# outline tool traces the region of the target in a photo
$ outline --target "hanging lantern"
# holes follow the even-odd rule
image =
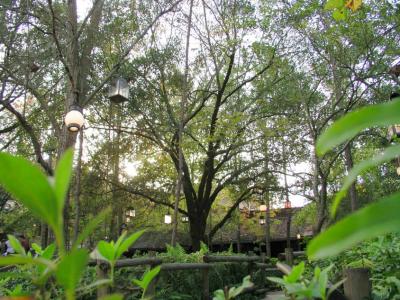
[[[262,212],[266,212],[267,210],[267,205],[263,204],[259,206],[259,211]]]
[[[170,214],[166,214],[164,217],[164,223],[167,224],[171,224],[172,222],[172,218]]]
[[[125,79],[121,78],[116,78],[111,84],[109,90],[109,96],[108,94],[110,101],[111,101],[115,103],[120,103],[128,100],[129,96],[129,87],[128,83]]]
[[[298,232],[296,236],[299,241],[301,238],[301,234]]]
[[[129,217],[132,218],[136,217],[136,211],[133,207],[129,207],[127,210],[126,214],[128,218]]]
[[[66,114],[65,119],[65,124],[70,132],[76,132],[80,130],[84,123],[84,117],[82,113],[82,109],[78,106],[71,106],[70,111]]]
[[[188,216],[182,216],[181,220],[183,224],[184,223],[188,223],[189,219]]]
[[[259,224],[261,225],[265,225],[266,224],[266,220],[264,216],[260,216],[259,220]]]

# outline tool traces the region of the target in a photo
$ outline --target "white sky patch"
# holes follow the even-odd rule
[[[130,177],[134,177],[138,175],[138,168],[140,164],[138,161],[123,161],[121,166],[123,171],[124,172]]]
[[[79,21],[81,21],[85,18],[89,11],[92,6],[92,1],[88,0],[78,0],[77,3],[77,12]]]

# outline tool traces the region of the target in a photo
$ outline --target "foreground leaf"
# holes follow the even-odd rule
[[[135,243],[135,242],[145,231],[146,230],[142,230],[137,232],[136,232],[131,235],[120,243],[118,247],[116,255],[116,259],[119,259],[123,253],[127,251],[131,245]]]
[[[318,140],[317,145],[317,154],[322,155],[329,150],[354,137],[361,131],[367,128],[375,126],[388,126],[393,124],[400,123],[400,98],[397,98],[393,101],[381,104],[368,106],[349,113],[344,116],[337,121],[322,134]]]
[[[134,283],[144,290],[144,292],[146,291],[148,287],[151,282],[159,273],[161,269],[160,265],[146,272],[143,276],[141,280],[133,279],[133,283]]]
[[[344,1],[342,0],[328,0],[325,5],[324,8],[326,10],[339,9],[343,7],[344,5]]]
[[[97,246],[98,251],[103,258],[110,262],[112,262],[114,259],[114,248],[112,244],[105,241],[100,241]]]
[[[12,247],[16,252],[17,253],[24,256],[26,255],[25,249],[22,246],[20,242],[17,238],[12,235],[7,235],[9,241]]]
[[[108,295],[101,298],[99,299],[102,300],[123,300],[123,295],[121,294],[111,294],[113,295]]]
[[[34,215],[43,220],[54,229],[56,229],[59,220],[57,220],[58,215],[57,211],[56,196],[47,178],[40,168],[22,157],[15,157],[6,153],[0,153],[0,184],[18,201],[28,208]]]
[[[51,261],[41,258],[35,258],[28,256],[12,255],[8,255],[10,256],[0,257],[0,266],[19,265],[31,264],[36,265],[40,265],[48,267],[54,270],[55,266]]]
[[[344,179],[343,184],[340,190],[336,195],[331,208],[331,213],[332,217],[334,217],[341,201],[347,194],[347,192],[352,183],[356,180],[358,175],[372,167],[379,165],[384,162],[391,160],[400,156],[400,145],[397,145],[386,148],[384,152],[377,155],[356,165],[352,168],[348,174]]]
[[[96,216],[92,219],[89,222],[78,236],[76,240],[72,245],[72,249],[75,249],[94,231],[96,227],[102,223],[107,215],[112,211],[109,207],[101,212]]]
[[[307,254],[309,258],[314,260],[336,255],[345,250],[367,239],[370,239],[387,233],[400,231],[400,220],[399,216],[400,206],[400,193],[396,193],[375,203],[371,204],[341,220],[320,234],[311,241],[307,248]]]
[[[57,267],[56,274],[56,278],[59,284],[63,286],[67,290],[74,290],[77,285],[86,266],[89,258],[88,252],[84,249],[77,249],[67,254],[61,261]]]

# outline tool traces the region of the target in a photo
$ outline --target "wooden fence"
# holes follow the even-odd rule
[[[254,255],[248,256],[232,256],[204,255],[202,263],[164,263],[161,259],[154,257],[127,259],[120,260],[116,263],[115,268],[124,268],[142,266],[147,266],[154,267],[160,264],[161,268],[161,272],[171,272],[185,270],[202,271],[202,300],[211,300],[209,280],[210,271],[216,264],[223,263],[246,263],[248,267],[248,274],[253,275],[256,270],[260,269],[262,273],[262,277],[265,278],[267,272],[279,271],[277,268],[270,265],[265,255],[258,256]],[[102,279],[107,278],[107,274],[109,270],[109,266],[107,262],[102,260],[92,260],[89,265],[96,266],[98,279]],[[255,286],[246,290],[245,292],[264,293],[268,290],[264,286]],[[152,297],[151,296],[155,295],[155,289],[158,278],[155,278],[148,289],[146,296]],[[97,291],[98,299],[108,293],[107,287],[100,287]]]

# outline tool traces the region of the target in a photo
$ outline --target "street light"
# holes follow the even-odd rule
[[[259,211],[262,212],[266,212],[267,210],[267,205],[263,204],[259,206]]]
[[[64,121],[65,119],[65,124],[70,132],[77,132],[80,130],[84,123],[84,117],[82,113],[82,108],[76,105],[72,105],[69,111],[66,115]]]
[[[123,78],[119,77],[112,82],[109,89],[109,97],[110,101],[116,103],[120,103],[128,100],[129,96],[129,86],[127,81]]]
[[[189,219],[189,217],[187,216],[182,216],[181,220],[183,224],[184,223],[188,223]]]
[[[261,225],[265,225],[266,224],[266,220],[264,216],[260,216],[259,220],[259,224]]]

